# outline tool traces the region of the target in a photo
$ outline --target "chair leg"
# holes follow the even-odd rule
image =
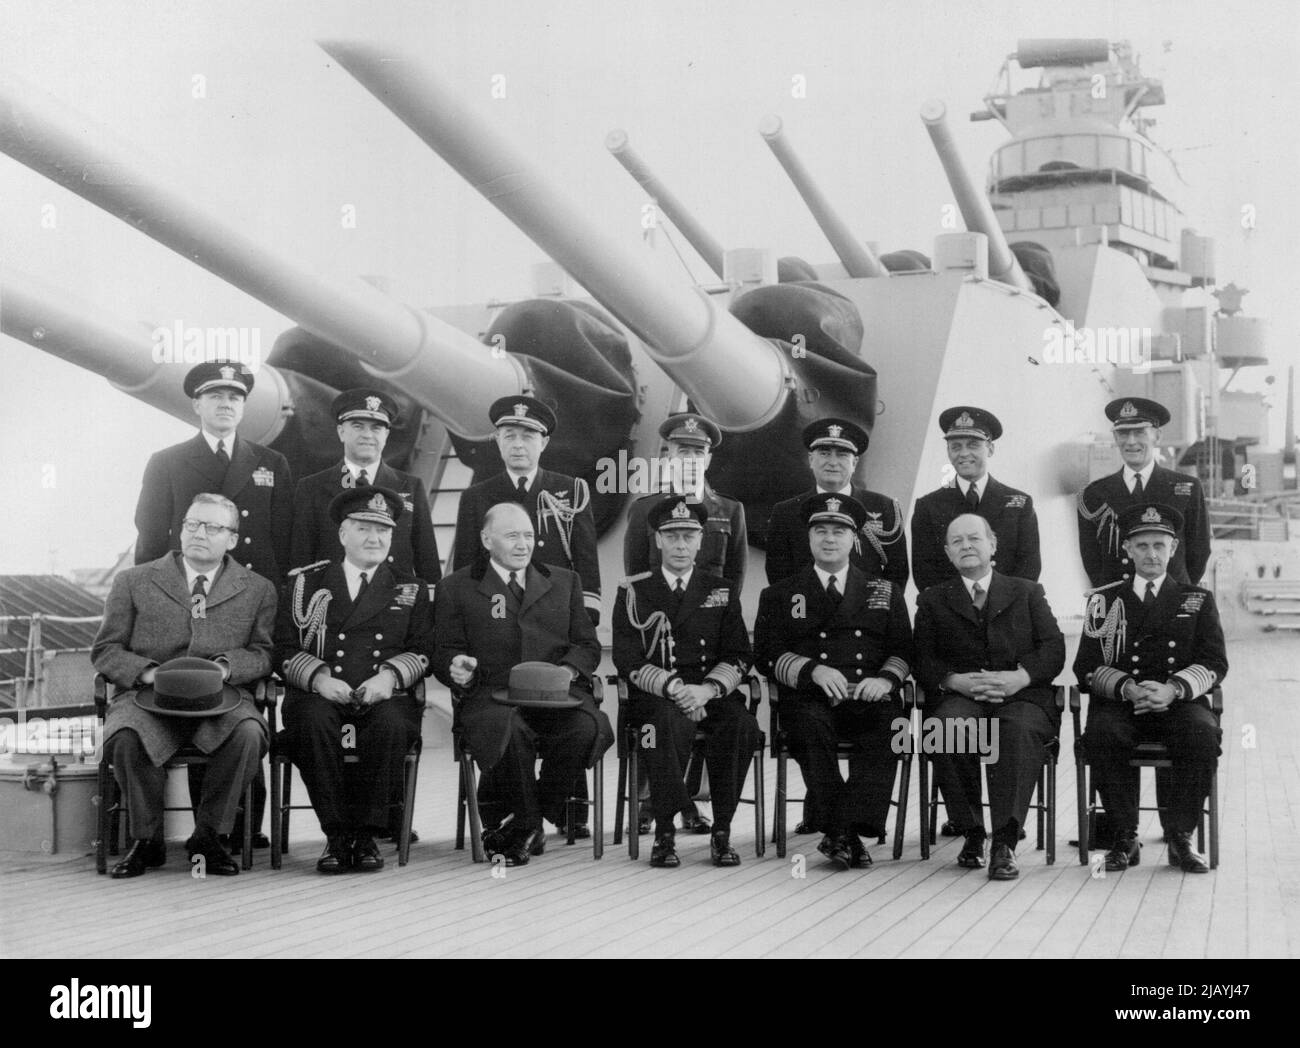
[[[98,874],[107,874],[107,837],[111,821],[109,817],[108,808],[107,780],[111,774],[110,767],[106,757],[101,754],[97,772],[97,791],[96,800],[97,838],[95,842],[96,868]]]
[[[755,849],[756,857],[763,858],[766,852],[766,814],[764,761],[766,750],[766,738],[760,738],[760,743],[754,754],[755,812]]]
[[[928,824],[929,844],[934,847],[937,843],[938,787],[937,778],[933,778],[930,785],[929,798],[929,804],[926,821],[923,825]]]
[[[249,871],[252,867],[253,803],[253,785],[251,779],[244,793],[243,806],[243,831],[241,863],[243,871]]]
[[[591,819],[593,844],[593,860],[599,860],[603,858],[604,843],[604,828],[603,824],[604,798],[603,756],[598,759],[593,771],[593,778],[591,794],[591,799],[593,810]]]
[[[418,777],[419,756],[415,753],[408,753],[405,758],[404,773],[404,800],[398,846],[398,860],[399,868],[408,864],[410,851],[414,804]]]
[[[292,761],[287,759],[284,764],[283,777],[282,802],[281,817],[282,821],[281,830],[281,842],[282,852],[286,854],[289,850],[289,842],[292,784]]]
[[[465,795],[465,801],[468,814],[471,843],[472,860],[477,863],[487,861],[482,840],[482,830],[477,799],[477,787],[472,756],[462,752],[461,759],[462,785]]]
[[[1211,777],[1210,792],[1208,800],[1209,810],[1209,858],[1211,869],[1217,869],[1219,858],[1219,822],[1217,764],[1215,770]]]
[[[616,846],[622,843],[626,797],[626,790],[628,770],[628,757],[624,754],[618,757],[618,766],[613,843]]]
[[[787,849],[787,755],[784,750],[779,750],[777,758],[777,773],[774,815],[774,840],[778,858],[785,858]]]
[[[460,851],[464,849],[466,813],[467,809],[465,778],[463,766],[458,777],[457,820],[455,842],[455,849]]]
[[[630,860],[639,861],[639,832],[640,810],[638,755],[637,746],[640,740],[630,740],[628,750],[628,777],[627,786],[628,808],[628,853]]]
[[[1035,806],[1036,824],[1036,850],[1044,850],[1044,844],[1046,805],[1046,762],[1040,772],[1037,790],[1037,802]]]
[[[1080,864],[1085,866],[1089,865],[1089,854],[1092,811],[1089,801],[1089,788],[1086,757],[1076,748],[1075,756],[1076,770],[1076,801],[1078,824],[1078,851]]]
[[[1051,866],[1055,864],[1056,826],[1056,782],[1057,762],[1053,759],[1049,764],[1046,772],[1047,794],[1047,808],[1046,819],[1047,823],[1046,864]]]
[[[271,763],[270,802],[271,856],[271,866],[274,871],[282,868],[282,848],[283,844],[281,812],[282,797],[281,780],[286,762],[278,757],[273,757]]]
[[[929,779],[929,764],[926,754],[922,752],[917,760],[918,766],[918,820],[921,828],[920,839],[920,852],[922,860],[929,860],[931,843],[927,823],[926,799],[929,795],[930,786]]]
[[[900,768],[900,779],[898,789],[898,798],[895,816],[895,825],[892,857],[895,861],[899,860],[902,854],[911,776],[912,754],[908,751],[904,751],[899,762]]]

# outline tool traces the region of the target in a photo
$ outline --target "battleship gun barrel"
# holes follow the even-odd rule
[[[9,266],[0,264],[0,331],[52,355],[105,377],[115,388],[185,422],[197,424],[191,400],[183,393],[181,377],[191,365],[180,361],[177,367],[169,367],[156,360],[156,345],[147,327],[104,315],[97,308]],[[248,397],[240,433],[258,443],[268,444],[280,434],[293,411],[291,392],[285,375],[265,364],[257,372],[254,387]]]
[[[1027,291],[1033,291],[1033,286],[1012,253],[985,194],[976,187],[961,161],[946,118],[946,108],[940,100],[930,100],[922,106],[921,115],[944,170],[965,223],[970,231],[984,234],[988,240],[989,277]]]
[[[489,435],[485,406],[498,397],[518,393],[529,384],[523,369],[507,355],[495,356],[471,335],[394,300],[364,282],[328,279],[265,247],[214,211],[197,207],[157,173],[161,166],[76,112],[17,79],[0,74],[0,151],[125,221],[147,235],[293,319],[306,330],[357,357],[369,373],[400,386],[452,430],[468,436]],[[458,377],[454,386],[445,381],[449,373]]]
[[[649,195],[720,279],[724,276],[724,250],[721,244],[700,224],[679,199],[649,168],[630,144],[626,130],[615,129],[606,136],[605,143],[607,149],[623,167]]]
[[[776,417],[786,402],[792,381],[788,364],[776,345],[754,334],[697,288],[667,281],[643,249],[626,246],[603,233],[582,209],[556,191],[509,145],[438,82],[423,60],[395,56],[388,48],[331,40],[320,45],[399,119],[590,292],[644,343],[648,352],[703,412],[727,430],[755,430]]]
[[[890,274],[868,248],[858,241],[830,204],[791,145],[779,117],[772,115],[763,119],[759,127],[759,132],[794,185],[850,276],[854,278],[885,277]]]

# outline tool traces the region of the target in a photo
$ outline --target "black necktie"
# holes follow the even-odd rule
[[[360,575],[360,581],[355,599],[359,601],[367,589],[368,583],[368,576],[366,572],[362,572]]]
[[[205,575],[198,575],[195,580],[191,592],[193,596],[206,596],[206,585],[207,581]]]
[[[225,448],[224,440],[219,439],[215,455],[222,469],[228,468],[230,462],[230,458]]]
[[[968,486],[966,494],[966,501],[972,511],[978,510],[980,498],[974,482]]]
[[[974,606],[977,611],[982,611],[986,602],[987,594],[977,581],[973,586],[972,591],[972,598]]]
[[[509,575],[509,580],[508,587],[510,591],[517,600],[522,602],[524,595],[524,590],[518,579],[518,574],[512,571]]]
[[[1156,597],[1154,584],[1154,580],[1148,580],[1144,597],[1143,598],[1143,606],[1149,606],[1155,603]]]
[[[1134,483],[1132,494],[1134,497],[1139,499],[1143,497],[1144,493],[1144,486],[1142,478],[1140,474],[1135,474]]]
[[[827,597],[831,604],[837,606],[840,602],[842,595],[838,587],[836,576],[832,575],[829,579],[826,588]]]
[[[368,477],[367,470],[363,468],[364,469],[359,470],[356,480],[356,487],[368,487],[370,482]]]
[[[528,493],[528,483],[526,477],[521,476],[517,480],[517,491],[522,496],[526,496]]]

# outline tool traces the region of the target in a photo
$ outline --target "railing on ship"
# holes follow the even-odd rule
[[[71,617],[37,613],[28,615],[0,615],[0,665],[22,659],[22,673],[18,675],[0,670],[0,708],[59,706],[86,702],[91,678],[89,647],[47,647],[43,637],[45,624],[98,625],[103,616]],[[21,636],[24,624],[27,628],[25,641]]]
[[[1300,517],[1300,501],[1289,498],[1276,498],[1268,500],[1221,498],[1206,499],[1212,539],[1240,539],[1260,541],[1285,541],[1292,529],[1292,521]]]

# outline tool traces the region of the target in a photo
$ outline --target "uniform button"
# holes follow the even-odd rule
[[[253,566],[251,562],[247,564],[246,563],[246,568],[250,569],[251,571],[253,568]]]
[[[700,638],[699,642],[701,646],[704,646],[706,642],[704,638]]]
[[[827,635],[824,631],[819,633],[819,638],[824,639],[825,639]]]
[[[244,541],[246,545],[247,544],[251,544],[251,537],[245,537]]]
[[[1171,664],[1175,664],[1176,660],[1172,657],[1171,657],[1167,659],[1167,663],[1173,665]]]
[[[383,634],[378,632],[375,636],[375,640],[380,641],[384,640],[383,639]]]
[[[1135,655],[1131,657],[1133,662],[1138,662],[1139,660],[1139,656]]]
[[[342,667],[337,665],[333,667],[333,672],[338,673],[342,673]]]
[[[338,633],[338,640],[342,641],[346,639],[346,637],[344,633],[340,633],[339,635]]]
[[[1140,640],[1134,642],[1134,648],[1136,648],[1140,646]]]
[[[389,563],[393,563],[394,562],[394,558],[391,554],[387,559]]]
[[[536,543],[538,547],[542,547],[546,544],[544,540],[540,540]]]
[[[820,653],[819,658],[824,660],[828,658],[828,657],[827,653],[822,652],[824,653]]]
[[[1121,559],[1121,563],[1127,565],[1129,562],[1129,558],[1125,557]]]
[[[1175,641],[1169,641],[1167,645],[1171,648],[1176,648],[1177,645]]]
[[[241,516],[246,517],[248,517],[249,513],[247,509],[241,511]]]
[[[857,653],[855,657],[859,660],[863,660],[863,654],[861,653]]]
[[[336,657],[344,657],[345,651],[341,649],[336,652]]]
[[[857,668],[855,672],[857,676],[862,676],[863,672],[862,668]]]
[[[854,635],[856,637],[861,637],[862,635],[862,631],[860,630],[855,630]]]
[[[381,655],[381,651],[379,649],[377,649],[371,652],[374,657],[378,657]]]

